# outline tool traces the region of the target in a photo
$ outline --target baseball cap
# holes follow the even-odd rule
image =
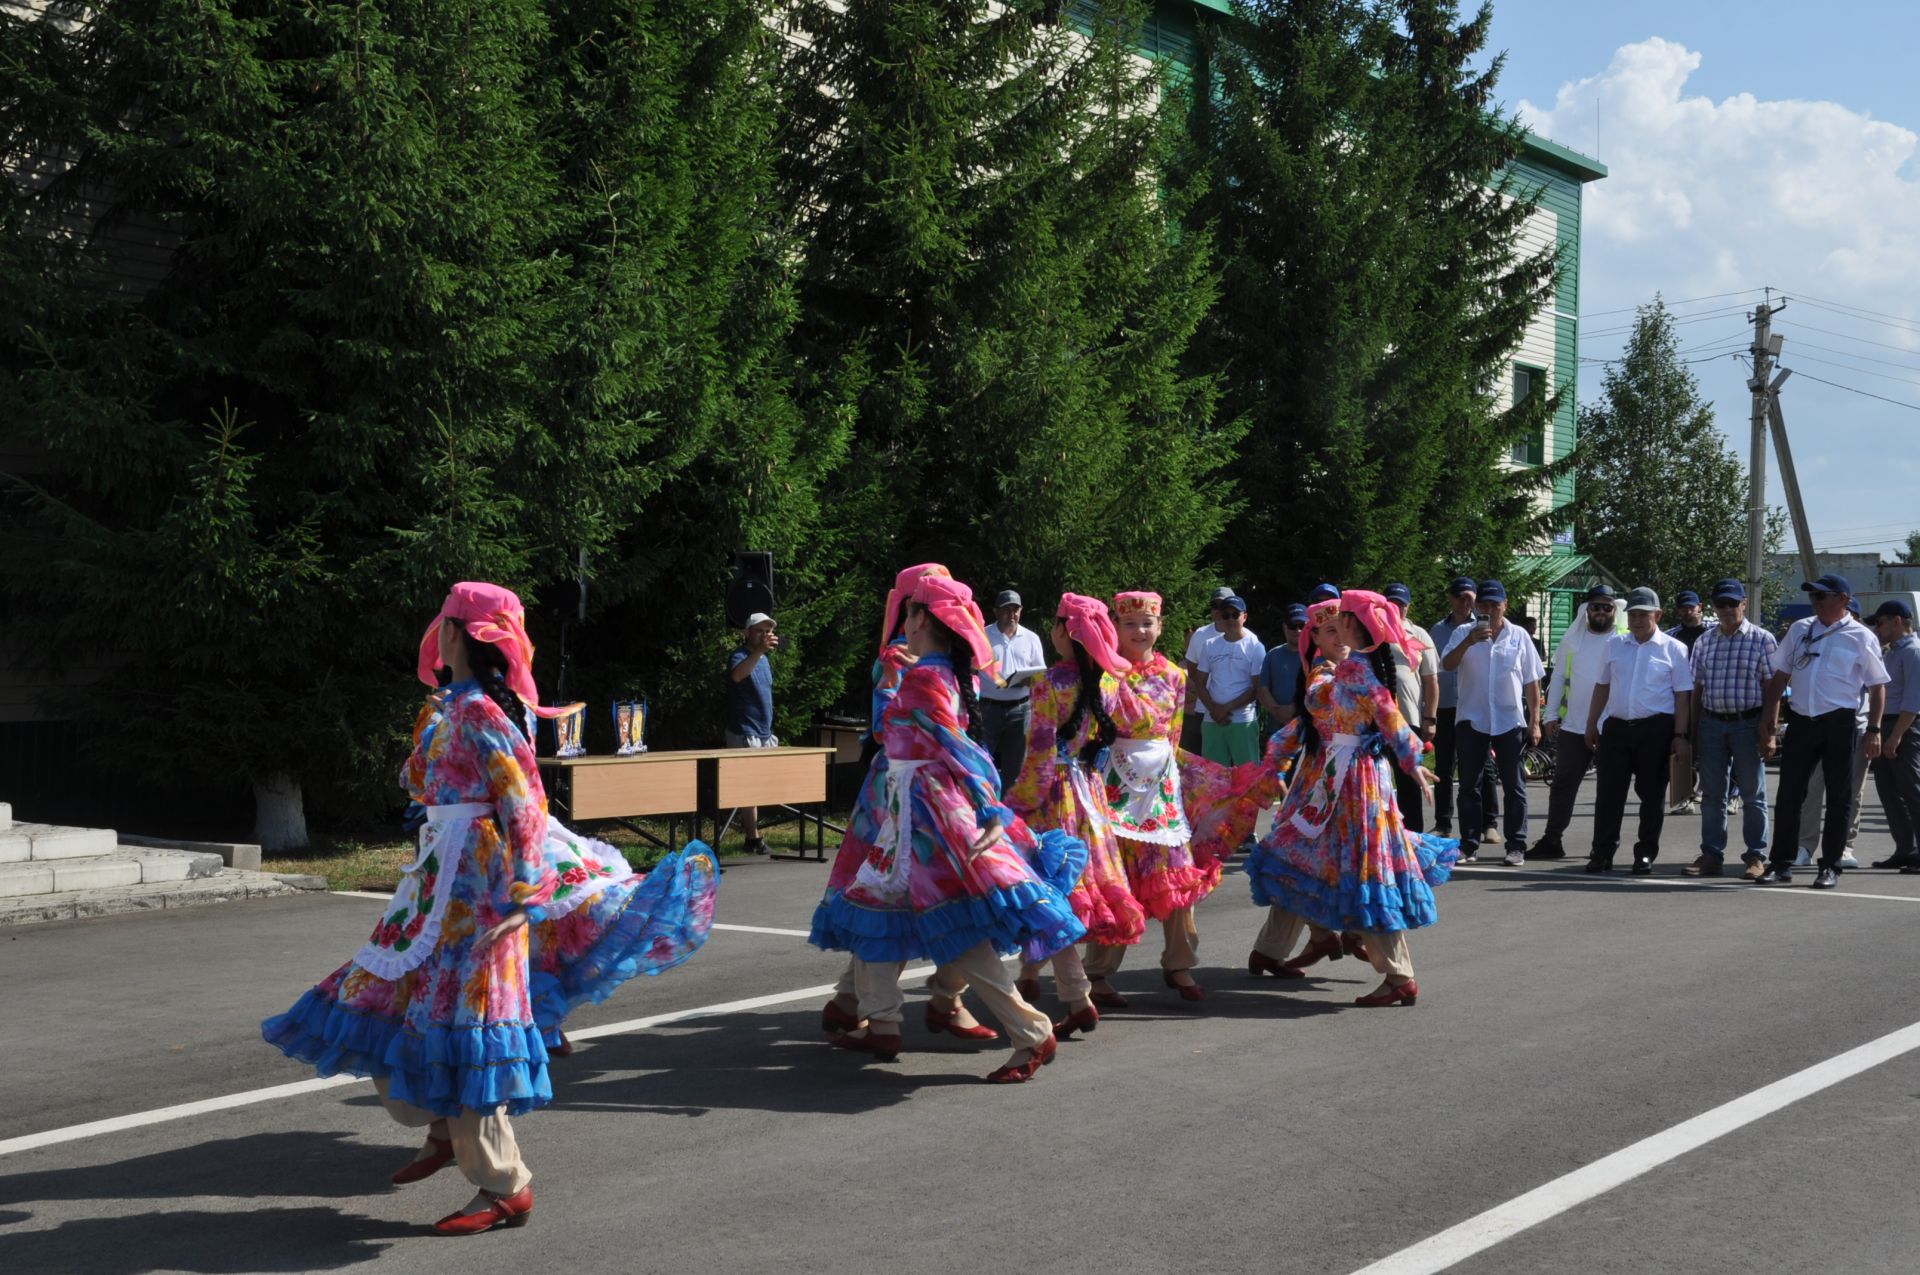
[[[1451,596],[1457,597],[1465,593],[1477,593],[1478,585],[1473,578],[1465,576],[1458,576],[1451,581],[1448,587],[1448,591]]]
[[[1846,578],[1834,573],[1828,573],[1811,582],[1803,582],[1801,589],[1807,592],[1819,591],[1829,593],[1852,595],[1852,587]]]
[[[1235,595],[1230,587],[1222,586],[1214,589],[1210,596],[1210,603],[1216,605]]]
[[[1611,588],[1603,583],[1591,585],[1586,594],[1584,600],[1589,602],[1603,600],[1614,600],[1617,596]]]
[[[762,624],[773,623],[773,617],[763,612],[755,612],[748,616],[742,629],[751,629]]]
[[[1858,599],[1849,596],[1847,606],[1849,613],[1856,617],[1861,616],[1861,607]]]
[[[1309,602],[1317,602],[1338,599],[1341,595],[1340,589],[1332,583],[1321,583],[1312,590],[1309,596]]]
[[[1500,602],[1507,602],[1508,596],[1503,583],[1497,580],[1484,580],[1474,590],[1479,601]]]
[[[1882,602],[1870,618],[1875,621],[1891,618],[1899,618],[1911,621],[1915,618],[1911,607],[1905,602],[1895,599],[1890,599]]]
[[[1701,605],[1701,599],[1698,593],[1692,590],[1682,590],[1675,596],[1675,606],[1682,606],[1690,605],[1697,606]]]
[[[1396,582],[1388,585],[1383,592],[1384,597],[1403,606],[1410,606],[1411,600],[1410,588],[1403,583]]]
[[[1021,597],[1015,590],[1007,589],[1000,592],[996,597],[994,603],[995,609],[1006,606],[1023,606]]]
[[[1229,594],[1227,597],[1220,599],[1218,604],[1222,609],[1243,613],[1247,610],[1245,601],[1236,595]]]
[[[1656,592],[1650,588],[1643,586],[1631,589],[1627,596],[1627,608],[1629,612],[1637,610],[1662,610],[1661,602]]]
[[[1285,611],[1285,619],[1287,623],[1297,625],[1305,625],[1308,620],[1308,614],[1306,606],[1300,603],[1294,603],[1288,605]]]
[[[1728,578],[1718,581],[1712,588],[1711,595],[1716,602],[1745,600],[1747,596],[1743,585],[1739,580]]]

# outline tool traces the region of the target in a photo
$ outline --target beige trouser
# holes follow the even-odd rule
[[[988,942],[983,941],[953,960],[937,968],[928,981],[930,989],[940,996],[956,999],[971,986],[1005,1030],[1016,1048],[1035,1049],[1052,1035],[1052,1023],[1046,1015],[1027,1003],[1014,986],[1013,976]]]
[[[1091,982],[1078,949],[1071,944],[1050,958],[1055,979],[1057,996],[1065,1004],[1078,1008],[1090,1002]],[[1022,980],[1037,979],[1046,962],[1025,962],[1021,967],[1020,976]]]
[[[857,1003],[856,1013],[870,1023],[872,1031],[880,1035],[898,1035],[904,1012],[904,995],[899,980],[905,967],[905,962],[870,962],[854,957],[836,985],[834,999],[843,1002],[850,998]]]
[[[500,1197],[514,1194],[529,1185],[532,1176],[521,1157],[512,1127],[503,1107],[487,1113],[464,1109],[457,1117],[443,1117],[390,1097],[388,1078],[382,1077],[373,1080],[379,1099],[392,1118],[408,1128],[426,1128],[430,1137],[451,1142],[456,1164],[469,1182]]]
[[[1256,951],[1277,960],[1288,960],[1304,929],[1310,931],[1312,942],[1333,936],[1332,931],[1310,923],[1297,915],[1276,906],[1271,908],[1254,946]],[[1413,980],[1414,974],[1404,930],[1389,934],[1361,932],[1373,968],[1384,976],[1401,981]]]
[[[1172,911],[1163,924],[1164,945],[1159,964],[1163,970],[1170,972],[1190,970],[1197,965],[1198,937],[1192,907]],[[1128,949],[1124,946],[1108,946],[1089,943],[1086,947],[1085,972],[1094,981],[1105,980],[1119,969]]]

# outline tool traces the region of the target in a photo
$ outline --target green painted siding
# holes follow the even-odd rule
[[[1553,305],[1556,391],[1561,395],[1548,460],[1559,460],[1571,451],[1577,436],[1578,330],[1582,196],[1581,183],[1531,160],[1530,156],[1512,166],[1518,194],[1538,194],[1539,205],[1555,213],[1560,264]],[[1557,480],[1552,498],[1555,506],[1567,505],[1574,498],[1574,477],[1570,473]],[[1574,553],[1573,545],[1555,545],[1555,552]]]

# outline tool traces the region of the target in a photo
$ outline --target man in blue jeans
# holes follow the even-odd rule
[[[1527,796],[1521,762],[1522,745],[1540,743],[1540,682],[1544,674],[1543,662],[1529,634],[1506,620],[1507,595],[1502,582],[1487,579],[1476,588],[1476,621],[1454,633],[1441,660],[1442,669],[1456,674],[1456,747],[1460,772],[1461,863],[1475,863],[1485,817],[1477,784],[1469,781],[1480,774],[1491,754],[1506,797],[1504,830],[1507,866],[1523,867],[1526,845]]]
[[[1740,581],[1723,578],[1712,589],[1712,602],[1717,622],[1693,642],[1690,657],[1696,690],[1692,730],[1702,783],[1700,856],[1682,872],[1689,877],[1720,877],[1728,838],[1729,779],[1742,800],[1745,877],[1754,880],[1766,873],[1769,818],[1758,727],[1765,688],[1777,642],[1772,634],[1746,620],[1746,594]]]

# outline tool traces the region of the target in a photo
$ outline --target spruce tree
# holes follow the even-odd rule
[[[803,309],[794,346],[815,379],[802,399],[810,412],[850,403],[856,440],[830,495],[852,536],[849,572],[869,616],[891,571],[913,560],[942,559],[985,595],[1012,584],[1040,611],[1063,589],[1099,594],[1133,586],[1191,595],[1202,553],[1234,511],[1224,469],[1233,435],[1213,424],[1211,380],[1182,370],[1179,359],[1212,294],[1205,232],[1179,232],[1194,186],[1168,177],[1181,115],[1160,70],[1136,57],[1141,7],[1103,4],[1079,26],[1059,22],[1057,5],[946,0],[856,0],[798,5],[783,145],[787,197],[801,219]],[[851,623],[839,667],[863,670],[876,634],[863,622]]]
[[[1404,0],[1377,6],[1350,0],[1249,0],[1211,31],[1193,118],[1198,157],[1214,179],[1194,213],[1215,235],[1223,290],[1191,352],[1195,365],[1220,371],[1223,412],[1248,422],[1236,465],[1249,507],[1220,546],[1231,577],[1277,598],[1299,597],[1314,581],[1408,582],[1419,597],[1435,598],[1452,569],[1502,572],[1512,553],[1541,532],[1535,500],[1557,470],[1508,471],[1502,460],[1512,442],[1545,422],[1555,403],[1545,395],[1502,411],[1491,388],[1551,286],[1553,254],[1522,254],[1516,245],[1532,199],[1508,174],[1524,137],[1517,123],[1494,113],[1491,97],[1500,62],[1478,73],[1468,65],[1484,45],[1488,10],[1462,23],[1453,3]]]

